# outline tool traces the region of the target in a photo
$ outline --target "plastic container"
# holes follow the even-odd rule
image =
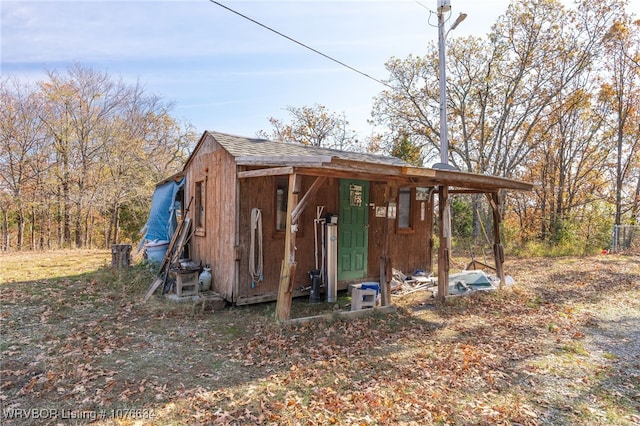
[[[376,290],[376,302],[379,302],[380,298],[380,284],[377,282],[363,282],[365,283],[361,283],[360,288],[363,289],[372,289]]]
[[[145,243],[145,250],[148,262],[154,264],[160,264],[164,258],[168,249],[169,241],[163,240],[156,240]]]
[[[313,304],[320,302],[320,294],[319,296],[320,288],[320,269],[313,269],[308,273],[310,274],[311,286],[310,297],[309,302]]]
[[[203,268],[203,272],[199,275],[199,283],[200,291],[209,291],[211,287],[212,278],[211,269],[208,265]]]

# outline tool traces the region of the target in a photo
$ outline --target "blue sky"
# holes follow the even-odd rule
[[[369,117],[373,99],[385,86],[343,67],[230,12],[208,0],[100,1],[23,1],[3,0],[0,4],[1,32],[0,55],[2,76],[10,74],[30,80],[45,79],[44,69],[65,70],[70,63],[78,63],[109,73],[130,83],[141,82],[147,91],[174,103],[173,116],[192,122],[199,133],[207,129],[253,137],[258,130],[271,130],[268,118],[274,117],[288,121],[287,106],[324,105],[331,111],[344,114],[363,139],[372,131],[366,121]],[[390,57],[406,58],[409,54],[423,55],[428,44],[437,42],[436,17],[428,11],[436,9],[438,0],[401,1],[219,1],[225,5],[378,79],[388,78],[384,64]],[[450,36],[484,35],[498,16],[506,10],[509,0],[451,0],[453,18],[463,11],[469,16]],[[629,9],[638,13],[638,4]]]

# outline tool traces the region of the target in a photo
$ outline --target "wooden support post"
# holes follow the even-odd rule
[[[494,242],[493,249],[497,275],[500,280],[499,288],[502,288],[505,280],[504,267],[504,263],[505,259],[504,254],[504,248],[501,243],[500,231],[501,217],[499,209],[499,200],[498,193],[492,193],[490,194],[486,194],[492,209],[493,215],[493,238]]]
[[[429,190],[428,197],[426,204],[426,234],[427,238],[426,255],[426,260],[425,264],[426,272],[433,273],[433,253],[434,239],[433,237],[434,213],[433,209],[435,192],[433,190]]]
[[[439,238],[438,263],[438,303],[444,303],[448,292],[448,284],[450,264],[450,238],[451,234],[450,223],[450,209],[448,206],[448,186],[439,186]]]
[[[296,243],[297,223],[294,227],[293,217],[292,213],[297,206],[300,187],[300,176],[294,173],[289,175],[288,198],[284,256],[282,264],[279,285],[276,307],[276,316],[279,321],[283,321],[289,319],[293,292],[293,284],[295,277],[296,266],[297,266],[295,258]]]
[[[381,301],[381,306],[387,306],[391,305],[391,290],[390,279],[391,259],[389,258],[388,251],[390,235],[389,229],[391,225],[390,223],[393,219],[389,219],[389,202],[397,197],[397,186],[394,184],[390,184],[385,187],[384,201],[387,207],[387,216],[383,225],[382,248],[380,262],[380,279]]]

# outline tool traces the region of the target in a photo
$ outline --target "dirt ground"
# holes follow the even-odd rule
[[[156,295],[144,304],[140,302],[154,276],[142,265],[123,272],[108,268],[109,252],[55,253],[0,255],[0,386],[1,424],[160,424],[301,424],[410,424],[640,425],[640,256],[604,255],[595,257],[509,259],[505,271],[515,279],[515,285],[494,293],[480,292],[470,296],[451,298],[441,307],[425,291],[392,298],[398,312],[350,320],[333,319],[283,327],[274,321],[275,302],[211,312],[200,305],[170,303]],[[335,311],[335,306],[322,303],[311,305],[304,298],[293,301],[293,318]],[[347,309],[348,295],[340,294],[338,309]]]

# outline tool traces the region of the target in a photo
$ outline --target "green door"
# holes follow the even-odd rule
[[[338,280],[352,280],[367,277],[368,238],[369,196],[369,181],[346,179],[340,179],[340,201],[338,221]]]

